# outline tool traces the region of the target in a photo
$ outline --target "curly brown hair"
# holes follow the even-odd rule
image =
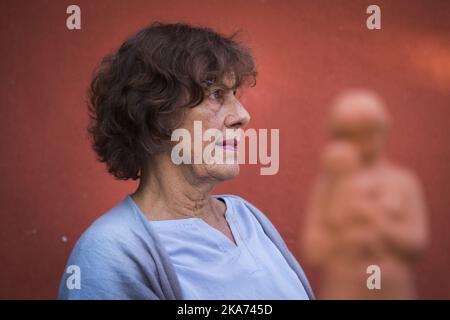
[[[89,91],[89,112],[91,120],[88,130],[92,141],[92,145],[100,161],[106,163],[109,172],[118,179],[139,179],[145,164],[152,156],[163,150],[173,131],[180,123],[184,108],[197,106],[201,103],[208,91],[213,87],[226,87],[222,81],[227,74],[233,74],[235,81],[232,90],[244,84],[254,85],[256,76],[255,64],[250,50],[235,40],[236,34],[226,37],[207,28],[195,27],[185,24],[170,24],[154,23],[126,40],[116,52],[104,58],[95,72]]]

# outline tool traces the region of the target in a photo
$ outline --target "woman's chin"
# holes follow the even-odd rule
[[[223,181],[224,180],[229,180],[234,178],[238,176],[240,171],[239,164],[216,164],[212,165],[208,165],[207,171],[208,171],[209,176],[214,177],[215,179]]]

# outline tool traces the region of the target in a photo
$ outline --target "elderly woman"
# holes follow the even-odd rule
[[[104,59],[97,71],[90,89],[91,135],[94,149],[111,174],[117,178],[140,180],[136,191],[94,222],[78,241],[69,259],[59,290],[59,299],[311,299],[313,295],[307,280],[299,265],[270,221],[254,206],[237,196],[211,194],[216,185],[239,174],[238,162],[222,164],[214,163],[175,164],[170,157],[172,148],[171,133],[178,127],[193,131],[194,121],[201,121],[204,130],[213,128],[222,131],[244,127],[251,117],[234,94],[240,86],[254,84],[256,74],[254,62],[250,52],[231,37],[225,37],[205,28],[196,28],[182,24],[162,24],[158,23],[142,30],[123,43],[118,51]],[[235,140],[230,144],[225,139],[222,148],[227,152],[236,152]]]

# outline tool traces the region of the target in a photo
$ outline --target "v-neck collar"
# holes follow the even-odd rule
[[[193,217],[176,219],[152,220],[145,216],[140,209],[131,197],[128,198],[134,203],[135,207],[139,210],[140,214],[144,215],[153,226],[161,230],[168,229],[179,229],[192,227],[196,224],[199,228],[203,228],[218,238],[221,243],[220,247],[224,249],[228,247],[232,249],[240,249],[242,238],[239,232],[238,224],[233,207],[228,198],[217,195],[212,195],[212,197],[224,202],[226,207],[224,215],[231,232],[234,241],[233,241],[220,231],[212,226],[202,219],[197,217]]]

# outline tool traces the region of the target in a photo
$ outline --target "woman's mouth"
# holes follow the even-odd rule
[[[226,150],[232,151],[235,152],[237,151],[238,142],[237,139],[227,139],[222,141],[222,147]]]

